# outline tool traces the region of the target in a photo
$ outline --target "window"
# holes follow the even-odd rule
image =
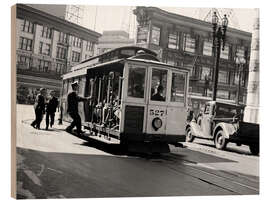
[[[51,39],[52,35],[52,29],[46,26],[43,26],[42,31],[41,37],[42,35],[42,37]]]
[[[39,71],[42,72],[49,72],[51,66],[51,62],[39,59],[38,62]]]
[[[80,60],[80,53],[75,51],[72,51],[72,61],[75,62],[79,62]]]
[[[30,33],[33,33],[33,27],[34,29],[33,24],[33,23],[25,19],[23,24],[22,25],[22,31]]]
[[[17,60],[17,64],[20,66],[17,66],[21,69],[25,69],[29,68],[30,64],[31,64],[32,60],[30,57],[24,56],[18,56]]]
[[[175,61],[172,59],[168,58],[166,62],[169,66],[170,65],[174,66],[175,65]]]
[[[203,80],[204,80],[208,77],[209,80],[211,77],[211,71],[209,67],[202,67],[201,71],[201,75],[200,79]]]
[[[167,70],[153,69],[152,68],[152,73],[151,90],[151,100],[154,101],[166,101],[166,97],[167,83]]]
[[[234,79],[233,84],[238,85],[239,83],[240,75],[238,71],[237,70],[234,74]]]
[[[59,35],[59,42],[64,43],[68,43],[68,35],[66,33],[60,32]]]
[[[138,27],[137,38],[137,43],[147,43],[148,34],[149,30],[148,31],[148,26],[144,26],[146,27]]]
[[[245,50],[246,50],[244,46],[237,46],[236,56],[241,58],[245,58]]]
[[[224,50],[224,52],[221,47],[221,49],[220,58],[225,59],[229,59],[229,46],[227,45],[225,45]]]
[[[82,42],[82,40],[80,38],[73,36],[73,46],[80,48],[81,48]]]
[[[128,86],[128,96],[138,98],[144,98],[145,82],[145,78],[146,72],[145,68],[132,67],[129,69]]]
[[[218,82],[221,83],[228,83],[228,72],[226,71],[219,71],[218,78]]]
[[[45,47],[44,54],[46,55],[50,55],[51,45],[50,44],[46,44]]]
[[[160,41],[160,28],[155,26],[153,26],[152,29],[151,43],[158,45],[159,45]]]
[[[39,47],[39,53],[45,55],[50,55],[51,45],[46,43],[46,44],[42,42],[40,42]]]
[[[204,41],[203,48],[203,55],[210,56],[212,56],[212,43],[209,39],[208,41]]]
[[[19,42],[19,49],[20,49],[28,51],[32,51],[32,41],[33,40],[22,37],[20,37]]]
[[[39,45],[39,54],[42,54],[43,42],[40,42]]]
[[[60,63],[57,63],[56,66],[56,73],[59,74],[63,74],[64,73],[64,69],[65,65]]]
[[[89,41],[87,41],[86,47],[86,51],[92,51],[90,52],[94,51],[94,43]]]
[[[237,108],[229,106],[217,106],[216,113],[216,117],[225,118],[231,118],[235,116],[236,115],[241,113],[241,109],[239,108]]]
[[[169,36],[168,43],[168,48],[175,49],[179,49],[179,36],[178,32],[172,32],[174,33],[169,33],[169,34],[168,38]]]
[[[217,97],[223,99],[229,99],[229,91],[221,90],[217,90]]]
[[[66,55],[67,49],[63,47],[58,46],[57,49],[56,58],[62,59],[66,59]]]
[[[172,80],[171,97],[171,101],[174,102],[180,102],[184,104],[186,102],[184,101],[185,95],[185,90],[186,78],[186,74],[180,73],[173,73],[172,76]]]
[[[234,79],[233,84],[238,86],[239,85],[240,75],[241,75],[240,87],[241,86],[243,86],[244,87],[246,83],[245,76],[246,78],[246,76],[245,72],[238,73],[240,72],[236,71],[234,74]]]
[[[186,33],[184,33],[183,38],[183,51],[188,52],[195,53],[195,45],[196,41],[195,38],[191,37],[191,35]]]

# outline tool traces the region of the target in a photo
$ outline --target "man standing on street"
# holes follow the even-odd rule
[[[78,102],[86,101],[90,98],[84,98],[77,95],[77,91],[79,90],[79,86],[77,82],[75,82],[71,84],[72,90],[72,92],[68,94],[67,99],[67,111],[70,116],[73,120],[70,126],[69,125],[66,129],[67,132],[71,133],[75,125],[77,129],[77,134],[79,135],[84,133],[81,129],[81,118],[78,112]]]
[[[46,115],[46,130],[48,130],[49,124],[50,123],[50,124],[51,129],[54,123],[54,120],[56,109],[58,105],[58,100],[55,96],[55,92],[52,90],[50,93],[51,97],[48,103],[47,102]],[[50,122],[49,122],[49,118],[52,121]]]
[[[34,108],[35,110],[35,117],[36,117],[34,121],[31,124],[31,126],[37,129],[40,129],[40,124],[42,120],[43,116],[43,115],[45,112],[45,99],[47,92],[46,94],[46,89],[41,87],[40,92],[37,96],[35,100]]]

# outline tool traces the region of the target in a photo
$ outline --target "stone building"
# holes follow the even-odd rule
[[[136,16],[138,24],[137,31],[136,44],[140,46],[154,50],[159,54],[161,61],[173,65],[186,68],[190,70],[190,79],[189,83],[190,103],[194,109],[200,109],[204,102],[211,99],[212,91],[212,82],[214,63],[215,58],[212,51],[212,24],[207,22],[192,18],[168,12],[155,7],[137,7],[133,12]],[[250,53],[251,33],[235,29],[228,27],[225,50],[221,52],[220,66],[218,84],[217,98],[231,102],[236,102],[239,92],[239,98],[241,103],[246,103],[248,72]],[[236,56],[245,59],[246,63],[241,67],[236,64]]]
[[[56,16],[23,4],[16,4],[16,23],[15,27],[16,37],[16,59],[17,81],[17,98],[19,103],[25,103],[32,102],[37,90],[41,87],[56,91],[58,95],[60,94],[61,84],[61,75],[70,70],[70,68],[81,61],[94,55],[96,51],[96,45],[101,34],[78,25]]]
[[[130,39],[128,33],[122,30],[112,30],[108,31],[103,31],[103,33],[101,37],[100,36],[98,44],[97,46],[98,54],[101,54],[112,49],[119,48],[117,47],[125,46],[134,45],[134,39]]]

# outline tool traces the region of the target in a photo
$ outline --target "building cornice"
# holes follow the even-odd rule
[[[203,31],[212,32],[212,24],[208,22],[201,20],[181,15],[169,12],[166,11],[156,7],[137,7],[136,9],[140,8],[142,9],[146,9],[147,12],[151,20],[156,19],[160,20],[160,22],[165,21],[169,22],[173,24],[186,26],[187,27],[191,27],[195,29],[201,30]],[[240,39],[251,40],[252,34],[249,32],[244,31],[229,27],[228,26],[227,32],[227,36],[232,36],[240,38]]]

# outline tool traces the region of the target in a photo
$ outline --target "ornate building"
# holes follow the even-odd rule
[[[23,4],[16,4],[16,56],[17,78],[17,98],[19,103],[23,103],[32,102],[37,89],[44,87],[50,90],[56,90],[59,96],[61,86],[61,75],[69,70],[73,66],[81,61],[94,55],[96,51],[96,45],[101,34],[85,28],[56,16]]]
[[[192,18],[172,13],[153,7],[138,7],[132,12],[136,15],[138,24],[137,31],[136,44],[143,47],[151,49],[159,53],[160,59],[164,62],[173,65],[186,68],[190,70],[190,79],[189,83],[190,87],[190,104],[195,109],[199,109],[205,101],[211,99],[212,91],[212,83],[214,60],[212,49],[212,24],[207,22]],[[235,29],[229,27],[227,31],[227,36],[225,50],[221,52],[220,66],[218,84],[217,98],[236,103],[239,92],[239,98],[241,103],[246,103],[248,72],[250,53],[251,33]],[[236,63],[236,56],[245,59],[246,63],[241,68]]]

